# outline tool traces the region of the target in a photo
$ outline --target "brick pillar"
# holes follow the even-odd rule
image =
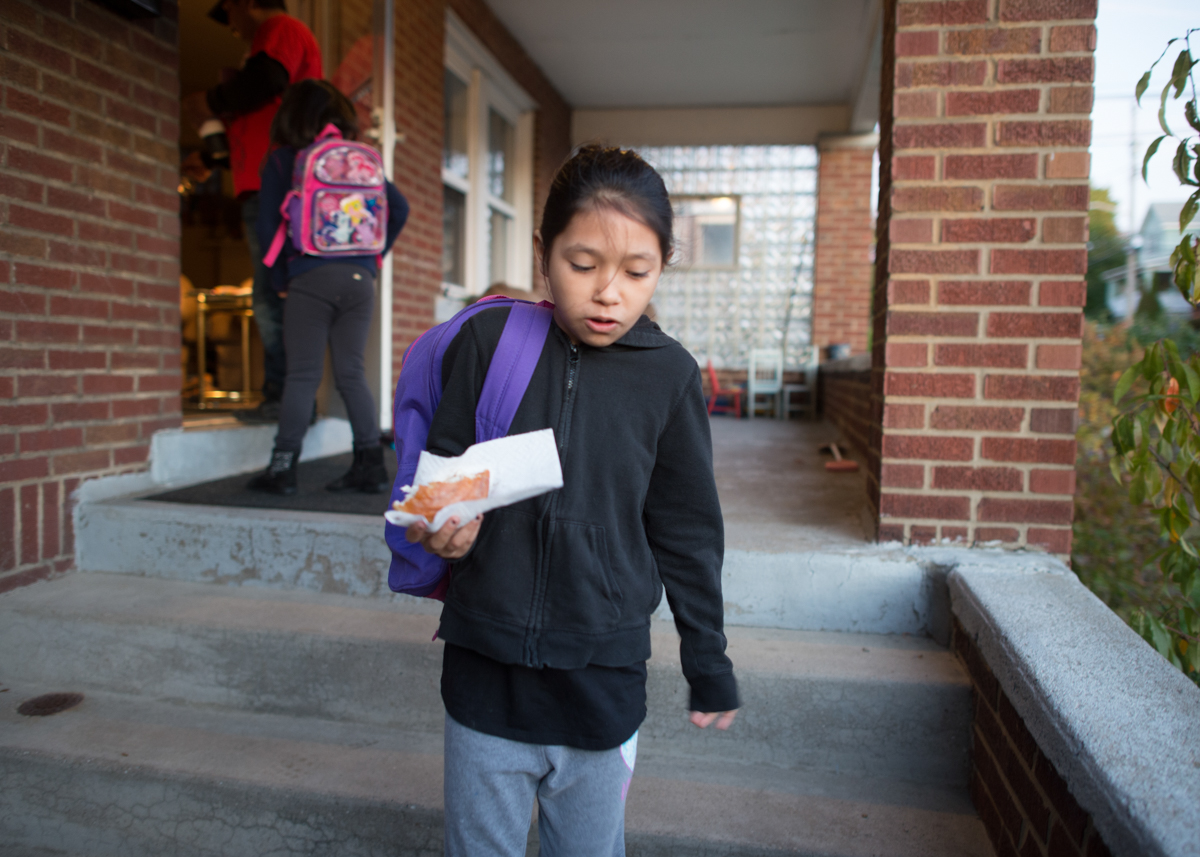
[[[434,323],[434,304],[440,289],[442,268],[442,194],[441,167],[443,136],[443,76],[445,0],[413,0],[395,4],[395,114],[397,129],[404,139],[394,150],[395,182],[411,204],[409,219],[393,250],[393,385],[407,346]]]
[[[161,17],[128,20],[89,0],[11,0],[0,14],[0,79],[5,93],[0,113],[0,423],[0,592],[72,566],[71,493],[83,479],[145,469],[153,432],[180,425],[179,222],[177,5],[163,0]]]
[[[813,343],[818,349],[836,343],[849,343],[854,354],[866,352],[871,309],[871,255],[875,237],[870,198],[872,163],[878,139],[875,135],[839,135],[822,137],[819,143],[819,154],[813,294]]]
[[[882,537],[920,543],[943,539],[1039,546],[1058,554],[1069,554],[1073,506],[1076,414],[1086,259],[1089,154],[1096,0],[960,0],[953,2],[885,2],[879,263],[875,299],[875,402],[878,422],[873,473]]]

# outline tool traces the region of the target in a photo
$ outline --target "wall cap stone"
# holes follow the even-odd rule
[[[1042,751],[1059,772],[1115,857],[1180,857],[1200,854],[1200,726],[1200,689],[1171,666],[1065,568],[988,568],[988,563],[968,560],[956,566],[948,575],[952,611],[975,644]]]
[[[817,141],[818,151],[829,151],[843,149],[862,149],[873,150],[878,148],[880,137],[875,133],[858,134],[830,133],[819,134]]]
[[[826,361],[820,364],[820,371],[826,373],[857,373],[868,371],[872,368],[872,358],[870,354],[862,353],[845,358]]]

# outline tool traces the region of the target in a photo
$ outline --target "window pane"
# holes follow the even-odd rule
[[[509,217],[491,208],[489,220],[489,286],[507,281],[508,274],[508,259],[509,239],[511,223]]]
[[[443,167],[448,170],[464,178],[468,176],[469,167],[467,131],[467,86],[449,70],[444,71],[444,130]]]
[[[736,231],[738,220],[738,201],[736,197],[722,196],[718,197],[677,197],[674,202],[679,256],[677,262],[686,268],[732,268],[737,266],[737,250]]]
[[[489,193],[494,196],[511,202],[511,176],[512,166],[513,126],[493,110],[489,110],[489,158],[488,165]]]
[[[727,267],[733,265],[734,243],[734,226],[733,222],[723,223],[708,223],[700,222],[700,264],[707,266],[723,266]]]
[[[465,250],[466,196],[455,189],[444,185],[443,218],[443,243],[442,282],[464,285]]]

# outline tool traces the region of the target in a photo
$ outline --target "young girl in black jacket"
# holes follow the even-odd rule
[[[554,428],[564,477],[563,489],[464,521],[452,519],[436,533],[416,524],[405,535],[455,564],[439,630],[445,642],[442,693],[446,708],[445,769],[446,855],[523,855],[532,800],[538,800],[541,854],[610,857],[624,854],[624,803],[635,761],[638,728],[644,718],[650,619],[665,589],[680,637],[683,672],[690,685],[690,720],[699,727],[729,728],[738,706],[736,686],[725,648],[721,586],[723,527],[713,474],[708,420],[696,360],[643,315],[672,248],[672,209],[662,178],[634,152],[589,146],[562,166],[553,183],[535,243],[540,274],[555,305],[551,329],[509,433]],[[427,450],[445,456],[460,455],[475,439],[475,406],[509,309],[482,310],[465,324],[444,355],[442,398],[428,434]]]
[[[374,308],[379,256],[320,257],[300,254],[289,238],[270,271],[272,287],[285,297],[283,332],[287,368],[274,451],[267,469],[247,485],[252,490],[288,495],[297,491],[296,468],[323,372],[325,350],[328,343],[336,386],[345,404],[353,432],[353,463],[348,473],[327,485],[327,491],[381,493],[390,486],[383,460],[376,405],[365,377],[364,353]],[[334,124],[345,139],[357,139],[357,115],[351,102],[328,81],[311,79],[296,83],[286,92],[271,128],[272,150],[263,163],[257,229],[260,247],[269,248],[282,219],[280,207],[293,184],[293,166],[298,152],[310,145],[328,124]],[[408,218],[408,203],[391,182],[386,183],[388,215],[384,253],[388,251]]]

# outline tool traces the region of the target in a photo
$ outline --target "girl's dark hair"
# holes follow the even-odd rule
[[[300,149],[311,145],[319,133],[328,123],[334,124],[346,139],[357,139],[359,129],[355,108],[348,98],[326,80],[307,79],[298,82],[287,89],[272,123],[270,135],[272,144]]]
[[[548,258],[553,242],[566,228],[577,212],[589,208],[609,208],[641,223],[651,229],[658,237],[664,265],[670,257],[673,241],[673,212],[668,193],[660,175],[633,150],[589,144],[582,147],[560,167],[552,183],[543,213],[540,229],[544,250],[543,263]]]

